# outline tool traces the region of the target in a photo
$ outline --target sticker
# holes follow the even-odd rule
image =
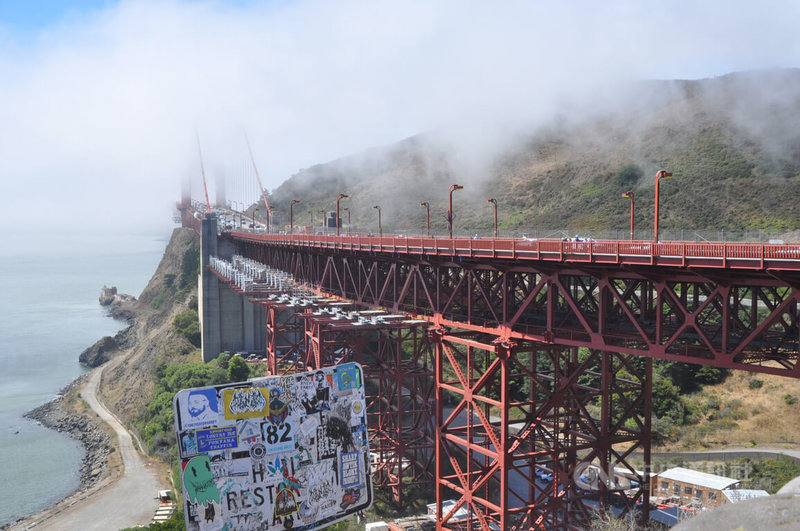
[[[366,433],[366,407],[363,372],[359,364],[348,362],[341,365],[287,376],[257,378],[249,381],[179,391],[174,398],[175,433],[181,458],[187,528],[196,531],[217,531],[239,529],[258,529],[262,531],[284,531],[288,529],[318,529],[346,519],[369,508],[373,502],[372,479],[369,464],[369,439]]]
[[[340,457],[341,483],[342,487],[351,487],[360,483],[359,454],[356,452],[348,452],[346,453],[342,453]]]
[[[269,414],[269,390],[264,388],[251,388],[236,388],[223,390],[224,415],[226,420],[264,417]]]
[[[236,426],[227,426],[202,430],[197,430],[196,435],[197,447],[198,451],[202,453],[238,447],[238,439]]]
[[[217,424],[219,420],[218,407],[218,402],[216,390],[212,389],[205,389],[191,390],[181,403],[180,413],[182,421],[181,427],[184,429],[211,426]]]
[[[338,379],[338,385],[340,390],[347,390],[356,388],[360,386],[359,370],[354,367],[347,367],[343,366],[338,369],[337,373]]]
[[[277,425],[271,422],[262,423],[262,433],[263,439],[266,444],[268,453],[272,454],[293,451],[295,447],[291,423],[287,422]]]
[[[267,453],[266,448],[264,444],[259,443],[253,445],[250,450],[250,454],[251,458],[256,459],[261,459],[265,457]]]

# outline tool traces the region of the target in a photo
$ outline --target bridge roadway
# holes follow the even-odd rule
[[[504,529],[550,528],[579,529],[587,522],[587,501],[597,497],[575,488],[575,466],[596,462],[601,470],[626,469],[641,487],[632,497],[622,498],[611,489],[601,491],[599,500],[620,502],[647,517],[649,475],[630,464],[633,451],[641,451],[649,464],[652,369],[650,359],[661,358],[800,378],[798,313],[800,290],[800,244],[526,240],[369,236],[280,235],[227,231],[220,237],[237,253],[286,272],[319,292],[355,302],[357,306],[382,308],[430,321],[436,350],[437,424],[437,498],[456,496],[458,506],[440,517],[443,526],[458,507],[470,508],[485,528],[491,520]],[[467,426],[461,426],[440,409],[447,398],[457,412],[469,411]],[[600,414],[588,411],[588,404],[599,404]],[[589,349],[589,357],[579,357],[579,347]],[[541,473],[548,476],[546,487],[541,484]]]

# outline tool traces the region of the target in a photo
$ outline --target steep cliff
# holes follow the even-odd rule
[[[156,367],[160,364],[176,362],[182,360],[199,361],[199,351],[173,329],[173,321],[176,315],[196,305],[196,287],[199,259],[199,237],[193,230],[180,228],[174,231],[156,271],[138,299],[132,325],[117,335],[116,340],[120,350],[121,361],[113,367],[109,367],[104,374],[101,391],[107,403],[129,427],[140,412],[145,409],[153,396]]]

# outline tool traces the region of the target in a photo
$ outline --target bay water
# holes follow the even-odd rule
[[[85,371],[78,363],[79,354],[103,336],[113,335],[127,324],[111,319],[97,301],[103,286],[116,286],[120,292],[138,297],[155,270],[167,244],[170,232],[167,228],[163,234],[48,234],[4,236],[5,243],[0,250],[0,481],[4,487],[0,500],[0,526],[53,505],[76,490],[79,485],[79,468],[83,454],[81,444],[23,417],[24,413],[54,398],[61,389]]]

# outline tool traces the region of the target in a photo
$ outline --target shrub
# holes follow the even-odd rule
[[[708,366],[701,366],[694,375],[698,383],[711,385],[723,382],[728,376],[730,372],[729,370]]]
[[[763,385],[764,381],[757,378],[751,378],[748,383],[748,387],[752,390],[761,388]]]
[[[200,348],[201,342],[201,333],[199,323],[199,319],[197,311],[191,309],[175,316],[173,324],[177,331],[195,346]]]
[[[716,395],[712,395],[706,402],[704,406],[706,410],[720,410],[720,400]]]
[[[785,394],[783,398],[787,405],[792,405],[798,402],[798,398],[793,395],[789,394]]]
[[[236,382],[246,380],[249,376],[249,368],[246,362],[240,356],[234,356],[228,364],[228,380],[231,382]]]
[[[228,367],[230,361],[232,356],[230,352],[225,351],[220,354],[216,359],[216,363],[219,368],[227,371]]]

